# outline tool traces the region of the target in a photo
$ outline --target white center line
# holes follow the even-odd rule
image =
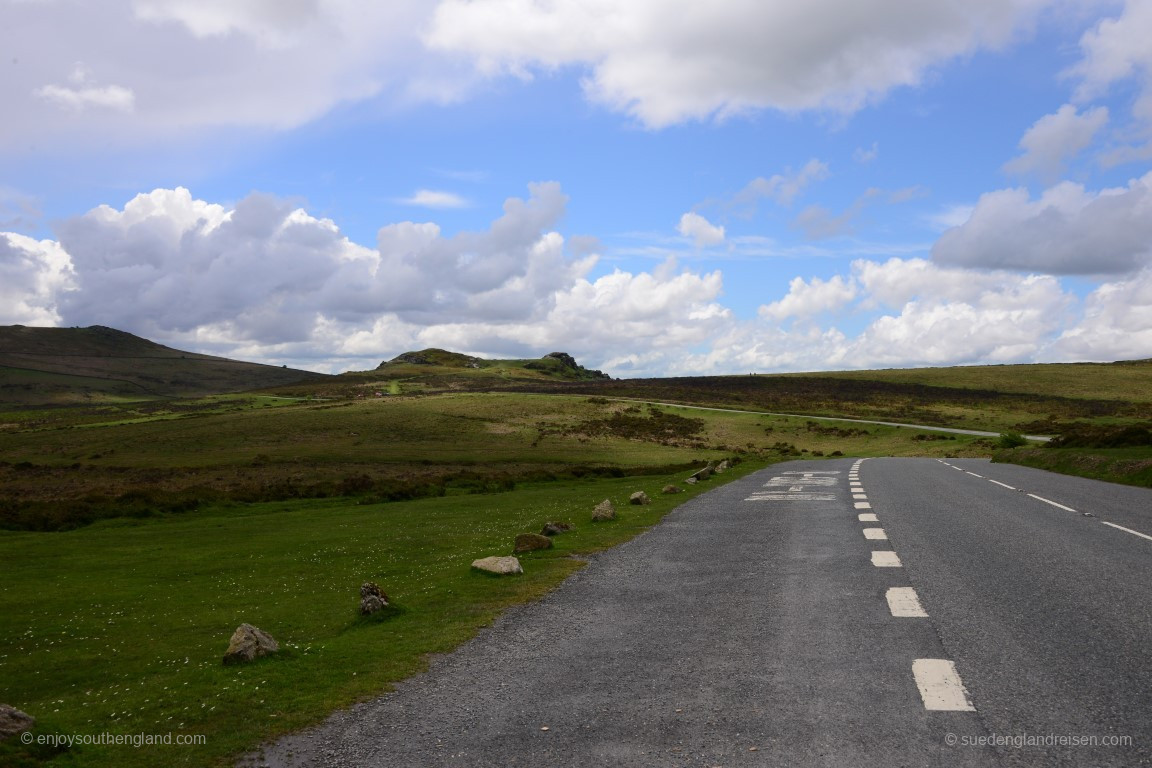
[[[887,540],[887,536],[883,528],[864,528],[862,531],[865,538],[871,540]]]
[[[872,564],[877,567],[902,567],[902,563],[897,554],[892,551],[872,551],[871,556]]]
[[[978,478],[985,479],[984,476],[978,474],[970,471],[968,472],[973,476]]]
[[[872,513],[863,513],[858,515],[858,521],[863,522],[878,522],[878,518],[876,514]]]
[[[862,493],[854,493],[853,498],[857,500],[865,500],[868,498],[866,494]]]
[[[927,617],[928,615],[920,603],[913,587],[892,587],[886,591],[886,598],[892,616],[918,618]]]
[[[1076,510],[1051,500],[1029,493],[1028,496],[1064,510],[1072,512],[1076,512]]]
[[[1006,484],[992,479],[989,479],[990,482],[1011,490],[1018,490],[1014,487]]]
[[[854,508],[859,509],[872,509],[870,502],[864,501],[858,501],[854,503]]]
[[[925,709],[937,711],[975,711],[953,662],[949,660],[937,659],[916,659],[913,663],[913,672]]]
[[[1152,541],[1152,536],[1112,523],[1104,521],[1100,521],[1109,526],[1148,540]]]

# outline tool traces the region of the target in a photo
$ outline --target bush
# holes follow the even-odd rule
[[[1028,444],[1028,440],[1018,433],[1012,432],[1007,432],[1000,435],[998,443],[998,448],[1007,449],[1024,446]]]

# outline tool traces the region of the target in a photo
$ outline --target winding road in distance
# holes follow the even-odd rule
[[[245,764],[283,766],[975,766],[1134,766],[1152,762],[1152,492],[980,460],[900,459],[801,461],[778,464],[710,491],[677,508],[648,533],[594,558],[590,565],[538,603],[514,609],[466,644],[390,694],[335,715],[321,727],[284,739]]]

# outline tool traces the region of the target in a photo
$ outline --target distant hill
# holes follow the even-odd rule
[[[324,374],[241,361],[173,349],[116,329],[100,326],[81,328],[50,328],[0,325],[0,403],[13,404],[68,403],[182,397],[236,392],[329,378]]]

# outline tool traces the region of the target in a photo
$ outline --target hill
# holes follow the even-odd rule
[[[233,360],[170,348],[122,331],[100,326],[81,328],[50,328],[0,325],[0,403],[25,405],[142,400],[237,392],[331,378],[314,372]]]

